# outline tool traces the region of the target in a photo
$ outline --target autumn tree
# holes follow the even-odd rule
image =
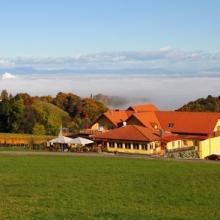
[[[0,97],[1,100],[4,101],[9,100],[10,95],[9,94],[7,91],[8,90],[2,90]]]
[[[183,106],[179,109],[176,111],[189,111],[206,112],[219,112],[220,110],[220,97],[214,97],[210,95],[205,98],[200,98],[194,101],[192,101]]]
[[[77,108],[81,100],[80,101],[80,97],[71,93],[65,93],[59,92],[53,100],[53,104],[54,104],[65,111],[69,113],[70,117],[74,118],[77,113]]]
[[[13,97],[9,95],[5,89],[1,94],[2,99],[0,103],[0,132],[16,132],[41,134],[56,135],[59,133],[59,129],[61,124],[66,127],[75,132],[83,128],[87,128],[90,124],[93,121],[101,114],[106,110],[105,105],[100,102],[94,100],[90,98],[86,98],[82,99],[78,96],[71,93],[58,93],[54,99],[50,96],[44,96],[40,97],[36,96],[32,96],[27,93],[19,93]]]
[[[18,97],[13,97],[15,98],[10,99],[9,120],[9,128],[10,132],[21,132],[20,127],[21,129],[22,119],[23,121],[25,107],[22,99]]]

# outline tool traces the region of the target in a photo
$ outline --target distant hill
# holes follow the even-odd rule
[[[178,109],[175,111],[183,111],[200,112],[220,112],[220,96],[216,97],[210,95],[205,98],[200,98],[194,101],[192,101],[190,102]]]
[[[106,105],[110,107],[116,108],[120,108],[122,106],[128,105],[129,101],[129,100],[123,97],[117,96],[109,96],[101,94],[98,94],[94,96],[93,99]]]

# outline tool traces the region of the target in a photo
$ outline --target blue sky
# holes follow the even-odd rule
[[[154,51],[166,46],[170,46],[185,51],[195,51],[220,52],[220,46],[219,42],[220,36],[220,1],[216,0],[77,0],[0,0],[0,26],[1,30],[0,51],[0,57],[33,56],[71,56],[78,53],[87,53],[125,51]]]

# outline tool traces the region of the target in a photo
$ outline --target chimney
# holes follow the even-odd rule
[[[125,121],[122,122],[122,127],[125,127],[127,124],[127,122]]]
[[[156,129],[154,130],[155,134],[160,135],[158,136],[163,137],[165,133],[163,129]]]

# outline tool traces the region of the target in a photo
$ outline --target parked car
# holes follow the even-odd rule
[[[220,162],[220,155],[213,154],[211,155],[210,155],[206,157],[205,158],[205,159],[210,160],[219,160]]]

